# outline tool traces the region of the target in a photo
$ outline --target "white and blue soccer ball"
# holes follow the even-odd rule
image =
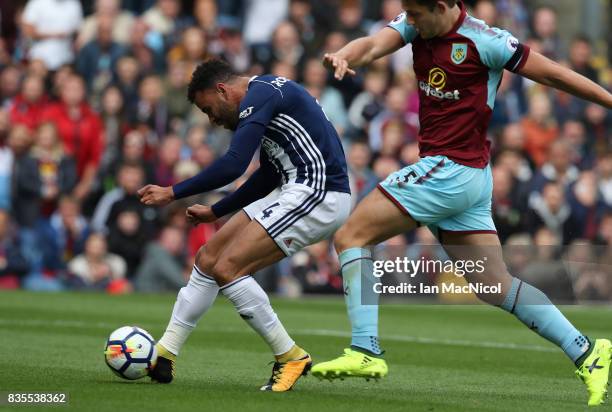
[[[154,339],[148,332],[141,328],[133,326],[124,326],[112,332],[107,340],[104,351],[106,364],[110,367],[112,371],[122,378],[130,380],[134,380],[146,377],[150,369],[154,367],[157,360],[157,352]]]

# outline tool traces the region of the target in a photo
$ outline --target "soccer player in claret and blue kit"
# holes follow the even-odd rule
[[[492,112],[496,93],[504,71],[508,70],[550,87],[555,88],[612,109],[612,95],[597,84],[531,50],[506,31],[491,27],[467,14],[464,4],[456,0],[403,0],[403,12],[376,34],[354,40],[335,53],[326,54],[322,62],[338,79],[355,74],[354,68],[362,67],[411,43],[420,99],[420,130],[419,135],[420,161],[392,174],[361,202],[335,236],[335,246],[340,256],[345,290],[351,291],[346,300],[352,331],[351,347],[339,358],[313,366],[313,375],[330,379],[351,376],[377,377],[387,375],[387,369],[378,340],[378,307],[375,302],[361,302],[361,293],[353,293],[372,283],[373,261],[367,247],[425,224],[436,234],[452,259],[488,259],[484,272],[466,275],[468,282],[489,285],[502,285],[502,293],[477,296],[482,300],[512,314],[532,330],[558,346],[578,368],[576,372],[586,385],[589,394],[588,405],[599,405],[605,400],[612,348],[610,340],[589,338],[576,329],[540,290],[512,276],[503,262],[500,244],[491,215],[492,182],[489,149],[486,133]]]
[[[148,185],[139,190],[141,201],[148,205],[165,205],[174,200],[224,187],[244,173],[258,149],[260,166],[240,188],[212,206],[196,205],[187,208],[187,217],[192,223],[210,222],[241,209],[198,251],[188,284],[179,291],[167,329],[157,344],[159,356],[155,368],[150,371],[151,379],[167,384],[173,380],[177,355],[195,326],[220,292],[230,300],[240,315],[267,343],[276,359],[270,380],[260,389],[277,392],[289,391],[301,376],[307,373],[312,363],[310,355],[292,340],[275,313],[265,292],[250,275],[259,270],[297,252],[306,246],[330,237],[347,219],[352,206],[345,158],[339,137],[316,100],[300,85],[285,78],[268,75],[249,77],[237,75],[225,61],[209,60],[196,67],[188,89],[188,98],[207,115],[212,123],[234,131],[229,151],[196,176],[170,187]]]

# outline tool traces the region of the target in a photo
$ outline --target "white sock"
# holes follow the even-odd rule
[[[221,292],[232,302],[240,315],[264,340],[270,347],[274,355],[280,355],[286,353],[293,347],[295,343],[288,334],[272,308],[268,297],[266,293],[252,277],[247,275],[239,278],[221,288]]]
[[[170,321],[163,336],[159,341],[161,345],[173,354],[178,355],[180,350],[202,316],[212,305],[219,291],[219,287],[213,278],[205,275],[194,265],[188,284],[179,291]]]

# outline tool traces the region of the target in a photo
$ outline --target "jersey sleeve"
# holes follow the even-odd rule
[[[482,37],[478,48],[483,64],[492,69],[499,70],[506,69],[513,72],[517,72],[523,67],[527,60],[530,51],[529,47],[523,44],[508,31],[490,27]]]
[[[249,88],[247,94],[241,103],[240,108],[238,128],[254,123],[261,125],[265,127],[278,112],[278,108],[282,103],[284,97],[281,89],[269,82],[261,80],[253,80],[253,84]]]
[[[396,17],[386,26],[395,30],[399,33],[406,44],[410,43],[417,37],[417,33],[415,28],[407,22],[406,15],[405,11]]]

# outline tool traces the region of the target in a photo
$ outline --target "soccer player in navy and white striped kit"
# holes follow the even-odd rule
[[[187,210],[188,218],[195,223],[212,221],[242,208],[244,213],[236,213],[206,245],[199,249],[189,283],[179,292],[168,327],[158,344],[159,359],[150,376],[160,382],[170,382],[174,375],[174,363],[180,349],[200,318],[212,304],[219,291],[229,298],[241,316],[268,343],[276,358],[271,379],[261,390],[282,391],[290,390],[299,377],[310,369],[311,357],[291,339],[271,307],[267,296],[250,274],[295,253],[304,247],[329,237],[342,225],[349,215],[351,204],[346,162],[339,137],[316,100],[300,85],[285,78],[267,75],[250,78],[237,75],[226,62],[213,59],[198,66],[189,85],[188,97],[216,124],[235,131],[228,152],[199,174],[172,187],[147,186],[138,191],[143,203],[153,205],[164,205],[174,200],[223,187],[243,175],[256,152],[260,147],[260,166],[239,189],[212,206],[194,205]]]

